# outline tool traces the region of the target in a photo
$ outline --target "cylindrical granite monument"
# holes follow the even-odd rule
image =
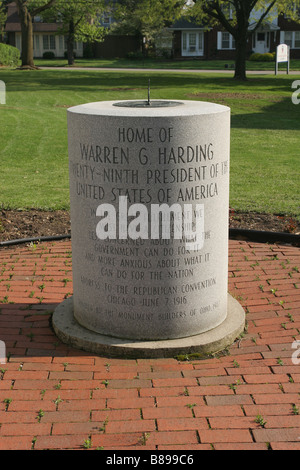
[[[76,325],[95,334],[137,342],[173,340],[197,336],[215,329],[225,322],[234,301],[228,294],[228,241],[230,109],[221,105],[196,101],[154,101],[144,102],[98,102],[73,107],[68,110],[71,222],[73,265],[73,298],[69,300]],[[238,330],[243,329],[244,319],[240,317]]]

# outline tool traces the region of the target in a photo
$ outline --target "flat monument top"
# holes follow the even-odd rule
[[[146,100],[132,100],[120,101],[107,101],[88,103],[69,108],[67,112],[84,115],[115,116],[142,117],[162,117],[204,115],[208,115],[222,113],[231,111],[229,107],[213,103],[201,101],[177,100],[151,100],[151,106],[139,106],[139,104],[144,104]],[[166,106],[154,106],[159,103],[170,103]],[[132,102],[132,106],[128,105]]]

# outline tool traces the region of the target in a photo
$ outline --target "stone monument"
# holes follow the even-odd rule
[[[53,316],[54,329],[59,338],[73,346],[99,354],[141,357],[155,357],[197,352],[205,354],[216,352],[230,345],[244,329],[245,315],[239,303],[228,294],[228,220],[229,196],[230,108],[208,102],[151,100],[146,101],[97,102],[73,107],[68,110],[69,163],[73,269],[73,296],[58,306]]]

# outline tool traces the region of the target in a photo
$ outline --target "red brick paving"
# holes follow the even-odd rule
[[[292,348],[293,341],[300,339],[300,249],[286,245],[272,245],[230,240],[229,257],[229,291],[243,306],[247,314],[247,333],[220,356],[206,360],[148,359],[133,360],[104,358],[70,348],[57,339],[50,326],[51,315],[56,305],[72,294],[72,263],[70,242],[61,241],[0,249],[0,340],[5,341],[8,361],[0,366],[0,449],[83,449],[86,441],[92,448],[103,448],[107,450],[229,450],[300,449],[300,366],[297,348]]]

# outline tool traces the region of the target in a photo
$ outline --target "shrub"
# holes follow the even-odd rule
[[[252,53],[249,58],[250,61],[260,61],[260,58],[262,54],[256,53]]]
[[[264,54],[257,53],[253,53],[249,58],[250,61],[265,62],[269,62],[273,61],[275,57],[275,53],[262,53]]]
[[[64,54],[64,58],[67,59],[68,59],[68,51],[65,51]],[[76,58],[76,53],[77,52],[73,51],[74,58]]]
[[[3,65],[8,66],[12,66],[16,67],[20,58],[20,52],[16,47],[1,43],[0,44],[0,64]]]
[[[271,53],[265,53],[264,55],[263,53],[264,59],[262,60],[269,62],[273,61],[275,58],[275,54]]]
[[[47,51],[43,53],[43,59],[49,60],[53,60],[55,57],[55,55],[53,51]]]
[[[94,53],[92,44],[89,43],[84,46],[83,55],[83,56],[85,59],[89,59],[94,58]]]
[[[156,48],[156,55],[157,57],[161,57],[165,59],[170,59],[172,56],[172,50],[167,48]]]
[[[144,56],[142,51],[137,51],[135,52],[128,52],[127,54],[127,58],[131,60],[141,60],[145,57]]]

